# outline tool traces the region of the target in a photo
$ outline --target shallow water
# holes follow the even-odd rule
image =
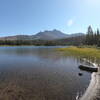
[[[81,62],[80,60],[74,57],[65,56],[63,55],[59,52],[54,49],[58,47],[34,47],[24,47],[20,46],[22,47],[0,47],[0,100],[75,100],[75,98],[77,94],[77,92],[80,92],[80,94],[83,94],[85,90],[88,86],[90,80],[90,76],[91,74],[87,72],[82,72],[83,74],[83,76],[79,76],[78,73],[81,72],[78,68],[78,66]]]

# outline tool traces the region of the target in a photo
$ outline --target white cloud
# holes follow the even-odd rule
[[[67,26],[71,27],[69,26],[71,26],[75,23],[74,22],[71,18],[69,21],[68,19]]]

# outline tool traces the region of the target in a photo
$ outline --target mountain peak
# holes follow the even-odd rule
[[[58,30],[54,29],[55,30],[48,30],[50,31],[47,30],[43,32],[40,32],[35,35],[35,38],[45,40],[49,40],[60,39],[66,37],[66,34],[65,34]]]
[[[12,36],[1,38],[0,39],[1,40],[39,40],[37,39],[42,40],[51,40],[62,39],[71,37],[75,37],[85,35],[83,33],[69,34],[65,34],[62,32],[56,29],[52,30],[48,30],[50,31],[46,30],[44,32],[40,32],[35,35],[22,35]]]
[[[58,31],[61,32],[59,30],[55,29],[52,30],[58,32]]]

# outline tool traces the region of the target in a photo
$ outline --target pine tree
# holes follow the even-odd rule
[[[97,45],[100,46],[100,32],[98,28],[97,31]]]
[[[88,29],[86,37],[86,44],[89,45],[93,45],[94,44],[93,39],[93,31],[91,26],[89,26]]]
[[[91,26],[89,26],[88,29],[86,36],[86,39],[85,44],[88,45],[95,45],[100,46],[100,32],[98,28],[97,29],[96,33],[95,31],[94,33]]]

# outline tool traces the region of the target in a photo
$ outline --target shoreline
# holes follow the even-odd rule
[[[98,66],[98,72],[94,72],[92,73],[90,83],[87,89],[86,90],[86,91],[81,98],[78,99],[81,100],[100,100],[100,69]],[[95,65],[95,67],[96,67],[96,66]]]
[[[92,60],[92,61],[97,63],[100,64],[99,60],[100,62],[100,49],[96,48],[86,48],[88,47],[84,48],[81,48],[73,46],[72,47],[66,48],[59,48],[58,51],[65,53],[65,54],[70,56],[71,55],[72,56],[79,57],[83,59],[83,58],[87,58],[88,60]]]

